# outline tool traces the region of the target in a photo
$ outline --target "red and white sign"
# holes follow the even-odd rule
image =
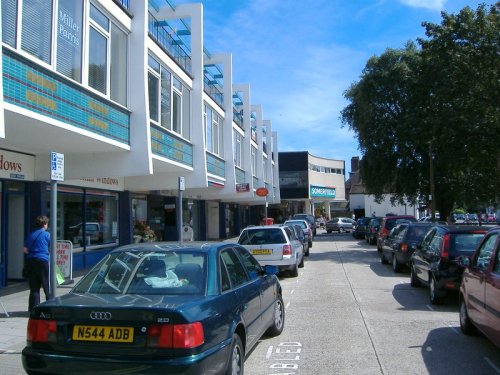
[[[58,240],[56,247],[56,264],[59,268],[66,279],[72,279],[72,262],[73,246],[71,241],[66,241]]]
[[[257,188],[255,193],[256,193],[257,196],[264,197],[268,195],[268,189],[264,187],[260,187],[258,188]]]

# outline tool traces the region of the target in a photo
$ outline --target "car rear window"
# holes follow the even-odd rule
[[[457,233],[452,236],[451,243],[451,250],[454,255],[463,255],[470,254],[474,252],[477,246],[484,236],[484,233]]]
[[[415,240],[419,240],[423,239],[425,235],[428,231],[431,226],[409,226],[408,228],[407,235],[407,239],[415,241]]]
[[[279,244],[286,243],[286,240],[281,229],[279,228],[262,228],[260,229],[247,229],[243,231],[238,241],[239,244],[244,245],[250,245],[273,244]]]
[[[293,221],[293,220],[291,221],[286,221],[285,224],[289,226],[294,225],[298,225],[303,229],[307,229],[308,227],[306,223],[302,220]]]
[[[408,223],[414,221],[416,221],[409,218],[394,218],[392,219],[386,219],[386,223],[385,226],[389,231],[397,225],[403,223]]]

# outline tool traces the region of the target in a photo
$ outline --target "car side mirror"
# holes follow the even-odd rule
[[[471,261],[470,257],[462,255],[460,256],[458,256],[456,261],[458,265],[463,266],[461,267],[466,267],[470,266]]]
[[[271,265],[267,265],[265,266],[264,267],[264,272],[269,275],[275,275],[279,273],[279,268],[276,266]]]

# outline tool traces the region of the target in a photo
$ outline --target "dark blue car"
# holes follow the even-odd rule
[[[249,252],[237,244],[220,243],[195,246],[180,246],[164,243],[144,243],[125,246],[113,251],[98,264],[67,294],[38,305],[32,312],[28,324],[27,344],[22,353],[23,365],[28,374],[126,373],[211,374],[243,374],[245,356],[263,335],[279,335],[284,328],[285,314],[280,283],[276,276],[276,266],[261,267]]]

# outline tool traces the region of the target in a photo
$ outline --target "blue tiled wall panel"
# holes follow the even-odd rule
[[[90,94],[80,87],[20,56],[4,48],[3,52],[3,81],[4,101],[15,105],[86,130],[126,144],[130,144],[129,117],[129,112],[95,95]]]
[[[151,123],[151,142],[152,152],[155,154],[186,165],[192,167],[193,165],[193,146],[186,141],[173,135],[173,134],[162,128]]]
[[[212,154],[208,153],[206,154],[207,158],[207,172],[224,178],[225,176],[225,161],[216,157]]]
[[[245,181],[245,172],[242,170],[236,167],[235,166],[235,171],[236,183],[244,183]]]

